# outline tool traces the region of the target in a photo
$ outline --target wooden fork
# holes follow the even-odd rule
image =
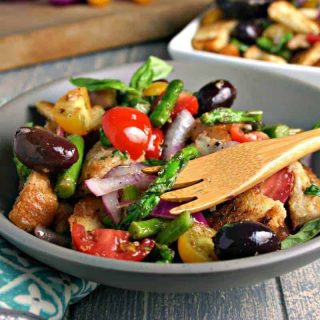
[[[292,136],[282,138],[239,144],[224,150],[198,158],[189,162],[179,175],[174,186],[175,190],[162,194],[161,199],[173,202],[187,202],[171,210],[171,214],[179,214],[186,210],[196,212],[207,209],[231,199],[243,192],[253,187],[283,168],[307,155],[320,149],[320,129],[315,129]],[[148,173],[157,172],[159,167],[144,168],[144,172]]]

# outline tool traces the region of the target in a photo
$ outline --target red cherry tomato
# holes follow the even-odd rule
[[[265,133],[258,131],[254,131],[247,133],[243,132],[242,127],[244,125],[238,124],[233,124],[230,129],[231,139],[240,143],[251,142],[256,141],[269,139],[268,135],[265,134]]]
[[[150,253],[156,241],[149,239],[144,239],[140,244],[138,241],[132,242],[129,241],[129,232],[120,230],[106,229],[97,229],[90,232],[86,232],[84,226],[80,224],[72,224],[72,237],[73,243],[76,249],[81,252],[97,256],[111,258],[120,260],[141,261]]]
[[[319,35],[309,34],[308,34],[306,38],[307,40],[310,44],[314,44],[318,42],[320,42],[320,37]]]
[[[162,131],[160,130],[162,129],[154,128],[153,127],[152,131],[148,146],[146,152],[146,158],[148,159],[152,158],[155,159],[159,159],[161,158],[162,150],[162,145],[164,141],[164,136]]]
[[[274,200],[278,200],[284,203],[288,200],[292,192],[294,183],[294,176],[292,172],[286,167],[278,172],[267,179],[260,185],[260,189],[263,194],[273,199]]]
[[[148,116],[141,112],[132,108],[126,107],[115,107],[105,112],[102,119],[102,126],[105,133],[114,147],[123,152],[127,151],[133,160],[137,160],[147,148],[151,134],[152,127]]]
[[[194,96],[191,94],[186,92],[182,92],[179,96],[179,97],[172,112],[172,118],[175,118],[178,113],[184,109],[189,111],[192,115],[194,115],[198,113],[199,106],[198,99]]]

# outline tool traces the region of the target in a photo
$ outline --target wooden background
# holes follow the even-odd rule
[[[120,320],[124,319],[137,320],[169,320],[173,319],[180,320],[185,319],[196,320],[200,319],[207,320],[215,319],[272,320],[315,320],[320,319],[320,259],[314,263],[286,275],[250,287],[213,291],[209,293],[181,294],[163,294],[136,292],[117,289],[101,286],[92,294],[79,303],[70,307],[64,319],[81,320]],[[151,54],[167,59],[166,42],[157,42],[136,46],[132,46],[52,63],[44,64],[4,73],[0,73],[0,97],[13,97],[39,85],[63,77],[68,77],[83,72],[96,70],[115,65],[144,60]]]

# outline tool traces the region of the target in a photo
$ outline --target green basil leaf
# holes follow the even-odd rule
[[[311,185],[305,190],[304,194],[308,195],[319,196],[320,196],[320,189],[317,185],[313,184]]]
[[[113,89],[118,90],[123,92],[127,92],[134,95],[139,95],[140,93],[135,89],[126,85],[121,81],[120,80],[106,79],[81,78],[71,78],[70,81],[73,85],[80,87],[85,87],[90,91],[95,91],[109,89]]]
[[[141,91],[150,85],[154,81],[166,78],[172,71],[173,67],[163,60],[153,56],[150,56],[146,62],[136,71],[132,77],[130,82],[130,86],[140,91]]]
[[[304,243],[312,239],[317,236],[320,232],[320,219],[316,219],[306,223],[296,234],[288,236],[286,239],[281,242],[281,249],[286,249],[294,246],[300,244]]]

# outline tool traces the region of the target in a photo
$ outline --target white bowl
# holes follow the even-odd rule
[[[204,51],[196,50],[193,48],[191,42],[194,35],[200,24],[201,16],[199,16],[191,22],[178,34],[171,40],[168,46],[168,50],[172,58],[176,60],[199,61],[205,62],[213,66],[220,64],[225,65],[232,65],[236,67],[241,65],[250,68],[275,72],[283,74],[287,76],[297,78],[317,86],[320,86],[320,67],[314,67],[291,64],[279,64],[261,61],[228,56]]]

